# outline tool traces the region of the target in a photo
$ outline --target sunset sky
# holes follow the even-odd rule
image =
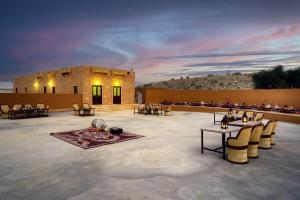
[[[184,76],[202,76],[208,74],[225,74],[229,72],[248,72],[267,69],[280,64],[289,68],[300,67],[300,0],[273,0],[217,1],[209,0],[205,1],[177,0],[161,1],[131,0],[108,1],[84,0],[34,0],[1,0],[0,7],[0,81],[11,81],[18,75],[29,74],[37,71],[54,69],[72,65],[96,65],[127,69],[133,68],[136,72],[136,79],[138,84]]]

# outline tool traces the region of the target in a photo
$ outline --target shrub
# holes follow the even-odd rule
[[[289,88],[299,88],[300,86],[300,68],[293,70],[284,71],[284,70],[283,66],[278,66],[271,70],[269,71],[263,70],[254,74],[253,74],[252,78],[255,86],[255,88],[259,89],[260,88],[268,89]]]

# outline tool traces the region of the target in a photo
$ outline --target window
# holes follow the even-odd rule
[[[55,87],[52,87],[52,93],[55,94]]]
[[[44,86],[44,94],[48,93],[47,92],[47,88],[48,87]]]
[[[27,92],[27,87],[24,88],[25,92],[26,94]]]
[[[15,93],[18,93],[18,88],[15,88]]]
[[[74,86],[73,88],[74,90],[74,94],[78,94],[78,86]]]

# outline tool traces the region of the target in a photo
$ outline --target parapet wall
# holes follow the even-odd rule
[[[143,96],[143,103],[160,103],[165,100],[173,102],[185,101],[188,102],[199,101],[210,102],[212,101],[216,103],[219,102],[225,103],[227,102],[234,103],[236,102],[240,104],[245,103],[255,105],[253,104],[261,105],[262,103],[267,104],[283,106],[286,105],[290,105],[299,108],[300,106],[300,89],[264,89],[242,90],[176,90],[172,89],[150,88],[145,89],[137,89],[137,91],[142,92]]]
[[[6,104],[10,106],[14,104],[22,104],[22,105],[26,104],[30,104],[34,106],[38,103],[42,103],[48,106],[50,106],[50,109],[72,109],[72,104],[76,103],[80,105],[82,104],[82,95],[76,94],[78,95],[72,94],[0,94],[0,105],[2,105]]]

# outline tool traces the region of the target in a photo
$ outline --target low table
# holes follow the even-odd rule
[[[237,121],[229,122],[229,125],[233,126],[246,127],[253,127],[257,125],[262,124],[262,122],[256,121],[249,121],[245,123],[240,120]]]
[[[205,127],[200,128],[201,132],[201,151],[202,155],[204,153],[204,149],[207,150],[223,154],[223,159],[226,159],[225,151],[226,143],[226,134],[229,134],[230,137],[232,132],[237,132],[241,129],[238,127],[233,127],[231,126],[226,129],[222,129],[219,125],[215,125],[211,126]],[[204,136],[204,131],[207,132],[212,133],[216,133],[222,135],[222,140],[221,138],[222,144],[222,146],[214,149],[211,149],[204,147],[204,139],[203,134]],[[222,149],[222,151],[218,151],[221,149]]]

